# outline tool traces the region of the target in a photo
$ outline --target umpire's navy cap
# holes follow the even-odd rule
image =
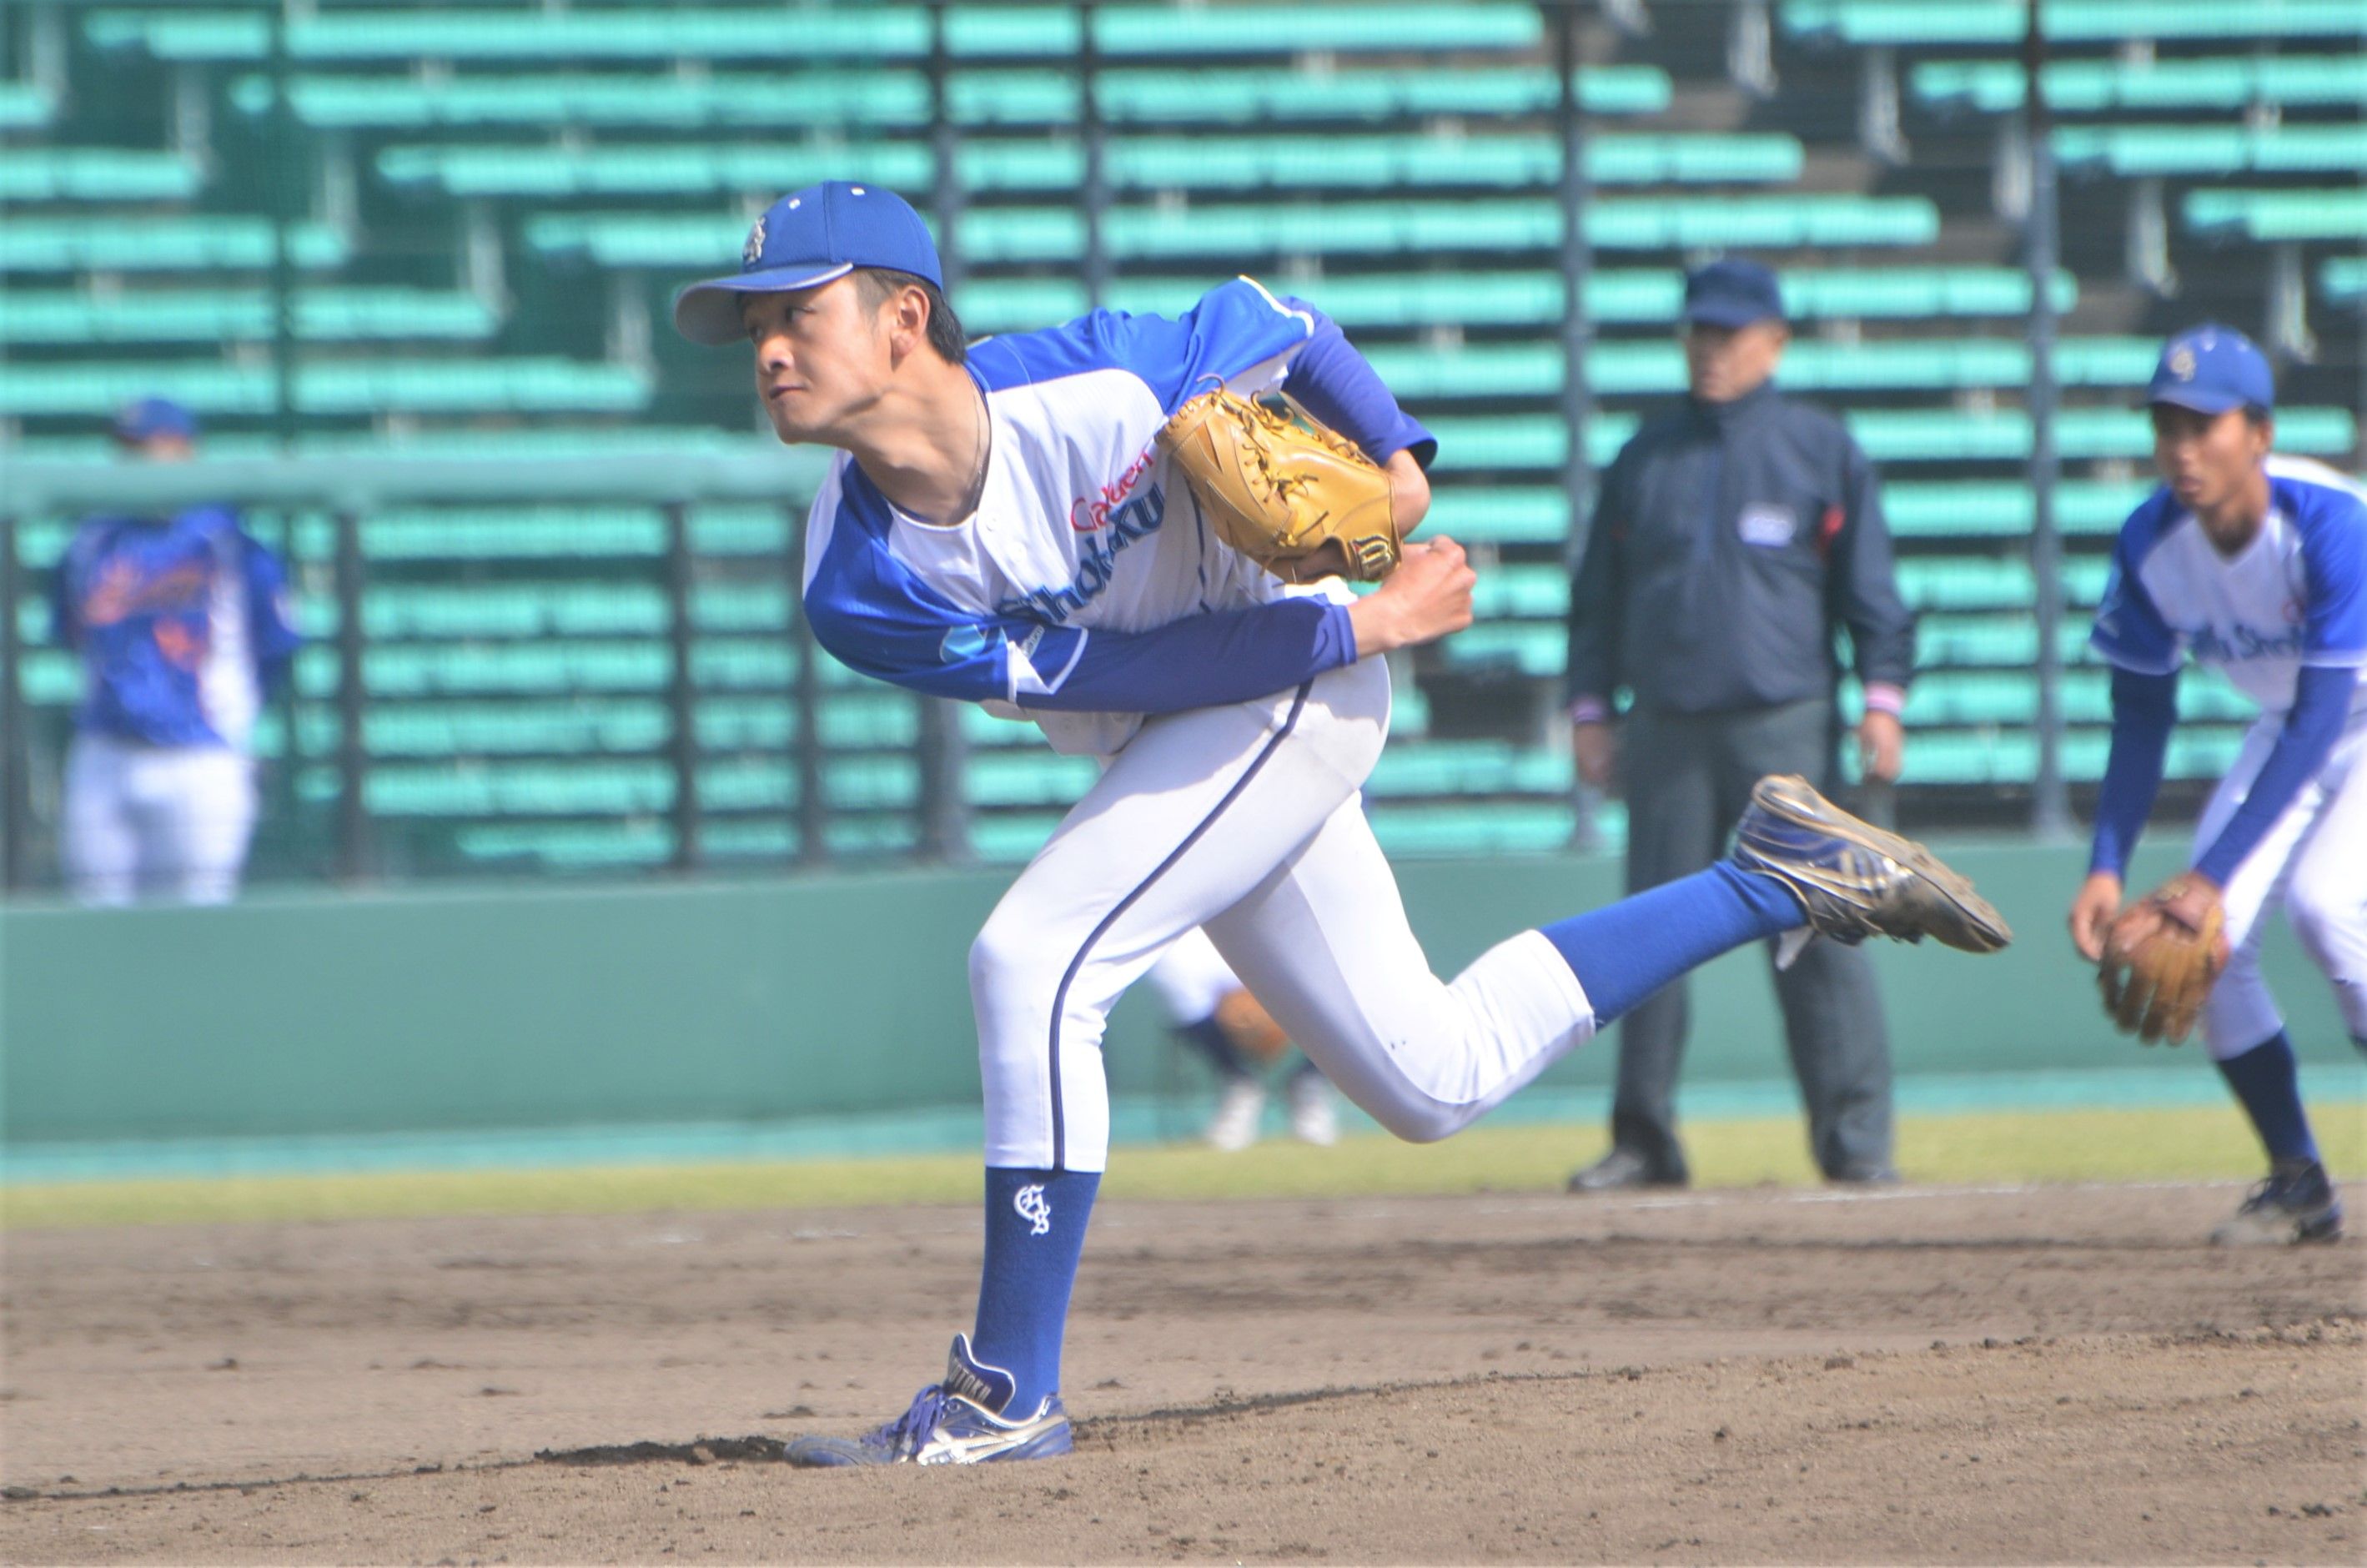
[[[2214,415],[2241,407],[2274,408],[2273,373],[2261,351],[2241,333],[2221,324],[2207,323],[2174,335],[2167,343],[2146,392],[2147,404],[2168,404]]]
[[[695,342],[716,347],[741,339],[745,332],[740,310],[740,295],[792,290],[823,284],[862,267],[905,271],[942,287],[942,271],[934,242],[918,212],[900,197],[878,186],[829,180],[780,198],[756,221],[743,247],[740,273],[691,284],[676,294],[673,312],[677,330]]]
[[[137,443],[162,437],[176,437],[194,440],[199,431],[196,416],[187,407],[171,399],[153,395],[126,403],[116,414],[111,429],[117,439],[129,443]]]
[[[1702,267],[1687,275],[1682,320],[1688,324],[1696,323],[1724,328],[1738,328],[1768,319],[1784,320],[1784,314],[1780,287],[1775,272],[1762,264],[1738,258],[1719,260]]]

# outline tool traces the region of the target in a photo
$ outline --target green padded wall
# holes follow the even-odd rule
[[[228,910],[85,911],[17,903],[0,911],[0,1051],[5,1051],[6,1139],[22,1151],[44,1142],[517,1129],[791,1118],[973,1104],[978,1091],[964,961],[968,943],[1007,877],[918,872],[601,891],[258,896]],[[1991,892],[2021,936],[2008,954],[1987,960],[1886,945],[1879,950],[1900,1074],[2123,1067],[2139,1053],[2100,1021],[2088,972],[2069,957],[2059,918],[2083,862],[2074,851],[1992,844],[1951,855]],[[1437,967],[1449,971],[1508,932],[1612,897],[1618,873],[1609,861],[1541,858],[1410,863],[1399,870],[1407,904]],[[1748,952],[1719,960],[1698,984],[1688,1081],[1765,1080],[1784,1071],[1762,959]],[[2271,966],[2305,1057],[2350,1061],[2326,991],[2279,926]],[[1139,1094],[1158,1085],[1163,1053],[1156,1013],[1138,995],[1121,1006],[1107,1044],[1116,1090]],[[1603,1083],[1613,1057],[1607,1042],[1580,1051],[1552,1075],[1563,1084]],[[2205,1071],[2191,1047],[2161,1071]]]

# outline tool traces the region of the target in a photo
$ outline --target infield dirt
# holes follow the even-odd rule
[[[1061,1461],[963,1471],[794,1471],[730,1439],[874,1426],[934,1376],[975,1291],[976,1211],[938,1208],[24,1232],[7,1237],[0,1558],[11,1562],[1947,1561],[2361,1561],[2367,1538],[2367,1246],[2216,1252],[2200,1239],[2240,1194],[2228,1187],[1829,1194],[1777,1191],[1574,1199],[1555,1195],[1101,1206],[1080,1286],[1065,1375],[1080,1451]]]

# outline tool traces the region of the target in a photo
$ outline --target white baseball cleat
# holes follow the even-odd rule
[[[1265,1089],[1257,1080],[1244,1077],[1229,1081],[1220,1094],[1217,1108],[1205,1129],[1204,1139],[1211,1147],[1223,1152],[1241,1152],[1259,1140],[1265,1101]]]

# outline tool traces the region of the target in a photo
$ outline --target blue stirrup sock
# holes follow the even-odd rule
[[[2320,1157],[2299,1096],[2296,1057],[2287,1034],[2282,1029],[2254,1049],[2215,1063],[2251,1121],[2272,1161],[2303,1160],[2317,1161]]]
[[[1002,1414],[1017,1419],[1033,1415],[1046,1396],[1058,1392],[1065,1321],[1100,1173],[988,1167],[986,1171],[984,1262],[972,1346],[976,1359],[1011,1373],[1016,1391]]]
[[[1807,921],[1803,904],[1781,881],[1722,861],[1703,871],[1540,928],[1571,968],[1592,1004],[1598,1027],[1610,1022],[1687,971],[1731,949],[1802,926]]]

